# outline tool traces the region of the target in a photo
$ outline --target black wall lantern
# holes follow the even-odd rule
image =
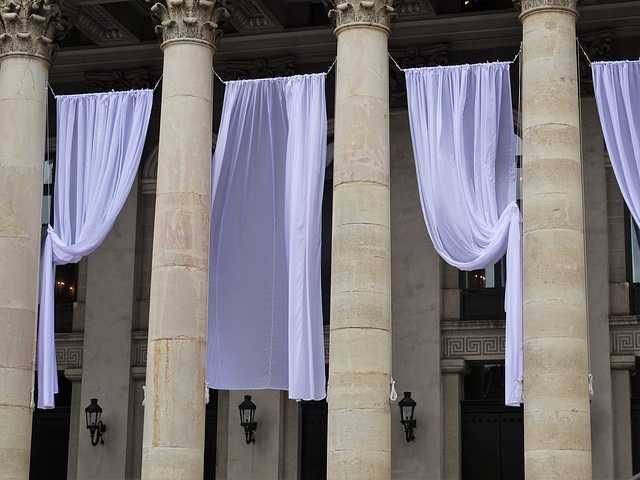
[[[413,434],[413,430],[416,426],[416,420],[414,420],[414,411],[416,403],[411,397],[411,392],[404,392],[404,397],[399,403],[400,410],[401,416],[401,422],[405,429],[407,443],[416,439]]]
[[[257,429],[257,424],[255,421],[255,415],[256,405],[251,400],[251,395],[244,395],[244,401],[239,406],[241,426],[244,427],[246,444],[250,444],[255,442],[254,434],[252,433]]]
[[[85,408],[87,429],[90,429],[91,443],[94,447],[99,443],[104,444],[103,434],[106,430],[106,425],[102,423],[101,418],[102,408],[97,404],[97,399],[93,398],[89,406]]]

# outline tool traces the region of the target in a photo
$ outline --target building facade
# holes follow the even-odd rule
[[[165,3],[99,0],[35,6],[21,2],[2,2],[0,79],[0,322],[6,334],[0,341],[0,478],[86,478],[147,478],[290,479],[340,478],[471,479],[550,478],[628,479],[640,471],[640,382],[636,373],[640,354],[640,236],[624,205],[606,151],[591,82],[590,61],[640,58],[640,1],[540,0],[513,3],[505,0],[406,0],[400,3],[234,0],[225,5],[202,1]],[[329,376],[328,402],[294,402],[282,391],[211,391],[207,406],[200,383],[187,381],[206,348],[194,292],[206,279],[206,244],[209,197],[203,179],[178,180],[177,171],[207,171],[221,114],[224,84],[217,79],[263,78],[326,71],[327,75],[328,154],[323,211],[323,295],[326,363]],[[504,265],[480,271],[462,272],[442,262],[431,244],[421,211],[411,142],[403,68],[513,60],[511,71],[516,141],[523,182],[525,371],[523,408],[504,407]],[[76,264],[58,267],[56,279],[56,353],[60,387],[55,410],[29,410],[41,226],[48,223],[55,166],[55,95],[155,87],[154,106],[138,177],[111,233],[97,250]],[[392,377],[399,394],[408,390],[416,402],[414,440],[407,443],[397,403],[387,402]],[[92,397],[98,399],[106,429],[103,445],[91,446],[83,412]],[[248,393],[256,405],[256,442],[247,446],[236,408]],[[169,235],[168,225],[182,214],[195,218],[187,246]],[[171,310],[159,299],[160,281],[179,292]],[[168,257],[186,248],[189,259],[176,267]],[[363,151],[374,152],[363,165],[354,160]],[[587,374],[592,374],[593,396],[588,394]],[[176,389],[161,379],[181,379]],[[572,279],[562,277],[562,269],[574,271]],[[349,264],[357,274],[341,275]],[[362,284],[371,286],[364,301]],[[548,334],[555,324],[562,333]]]

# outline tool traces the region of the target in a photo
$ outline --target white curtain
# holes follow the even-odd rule
[[[233,390],[270,388],[288,390],[290,398],[316,400],[325,398],[325,381],[320,272],[321,214],[326,148],[326,113],[323,74],[283,78],[227,82],[222,117],[214,158],[212,191],[207,379],[212,388]]]
[[[640,225],[640,61],[620,61],[618,62],[593,62],[592,67],[592,74],[597,105],[607,149],[614,172],[625,201],[637,225]]]
[[[462,270],[486,269],[507,255],[507,274],[505,292],[506,328],[505,355],[505,404],[515,406],[520,404],[520,382],[522,374],[522,286],[520,212],[515,200],[516,174],[513,120],[508,63],[492,63],[488,64],[411,69],[406,71],[408,106],[416,167],[422,206],[428,231],[437,252],[451,265]]]
[[[139,90],[137,91],[79,95],[57,96],[57,139],[54,196],[54,227],[49,226],[43,250],[40,313],[38,335],[38,408],[54,408],[54,395],[57,391],[57,373],[54,338],[54,263],[59,265],[78,261],[96,249],[108,234],[129,193],[137,172],[145,140],[152,104],[153,90]]]

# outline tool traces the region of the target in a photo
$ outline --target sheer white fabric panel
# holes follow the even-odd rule
[[[152,106],[153,90],[139,90],[126,92],[62,96],[57,96],[57,139],[54,196],[54,227],[49,226],[43,251],[41,296],[38,338],[38,408],[54,408],[54,395],[57,391],[57,373],[54,338],[54,263],[59,265],[78,261],[98,247],[111,229],[129,193],[137,172],[144,144]]]
[[[213,388],[233,390],[270,388],[288,390],[292,399],[324,399],[325,382],[320,279],[320,239],[322,192],[326,143],[326,116],[324,92],[324,74],[298,77],[230,82],[226,86],[222,118],[214,157],[211,226],[207,380]]]
[[[636,223],[640,226],[640,61],[621,61],[619,62],[594,62],[592,66],[593,80],[596,100],[606,145],[614,172],[625,201]]]
[[[289,398],[308,400],[319,400],[325,397],[325,363],[322,312],[321,273],[322,204],[326,156],[327,128],[324,74],[293,77],[286,85],[287,112],[290,127],[288,139],[285,190],[285,237],[287,249],[289,276]]]
[[[471,270],[489,267],[507,255],[507,275],[505,305],[507,322],[505,364],[505,404],[520,405],[520,379],[522,375],[522,291],[520,213],[515,200],[516,173],[513,122],[508,63],[488,64],[412,69],[406,70],[408,106],[416,167],[422,206],[428,231],[437,252],[450,264],[460,269]]]

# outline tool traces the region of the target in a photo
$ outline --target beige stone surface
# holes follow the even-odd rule
[[[204,428],[205,406],[204,398],[208,283],[208,255],[212,122],[212,69],[213,49],[205,42],[184,39],[163,43],[165,57],[156,196],[156,208],[149,316],[149,342],[147,364],[142,473],[142,478],[202,478],[204,455]]]
[[[44,60],[26,56],[4,56],[0,62],[0,190],[2,197],[0,207],[0,326],[0,390],[0,478],[28,478],[31,436],[31,413],[29,409],[32,375],[38,296],[38,279],[40,248],[42,180],[48,65]]]
[[[523,312],[525,475],[528,479],[591,478],[591,441],[588,384],[588,358],[582,189],[575,33],[576,14],[569,9],[545,5],[523,14],[523,83],[522,87],[523,131]]]
[[[332,298],[328,404],[328,478],[390,478],[390,441],[389,376],[391,364],[390,303],[389,161],[389,133],[387,31],[371,25],[343,26],[336,31],[338,42],[334,135],[334,181],[332,259]],[[349,307],[353,298],[355,308]]]

